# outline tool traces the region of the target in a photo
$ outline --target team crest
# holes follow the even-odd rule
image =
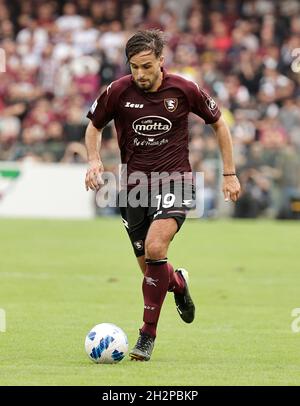
[[[173,112],[177,109],[178,103],[178,99],[176,98],[171,98],[167,99],[164,99],[164,103],[165,107],[168,111]]]
[[[144,245],[143,242],[143,240],[137,240],[139,241],[134,241],[134,243],[133,243],[136,249],[138,250],[142,250]]]

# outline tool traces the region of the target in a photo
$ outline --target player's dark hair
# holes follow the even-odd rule
[[[157,58],[161,56],[165,42],[163,35],[161,31],[157,29],[151,30],[145,30],[139,31],[131,37],[128,41],[126,45],[125,51],[128,63],[130,61],[131,57],[143,51],[148,51],[146,50],[152,51]]]

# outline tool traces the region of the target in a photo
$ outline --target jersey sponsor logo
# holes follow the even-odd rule
[[[153,138],[148,137],[147,139],[141,140],[137,138],[134,138],[133,143],[136,146],[160,146],[164,145],[168,143],[168,139],[163,138],[163,139],[156,140]]]
[[[170,112],[174,112],[177,108],[178,104],[178,99],[176,98],[167,98],[169,99],[164,99],[164,105],[166,109]]]
[[[127,101],[124,107],[129,108],[140,108],[140,109],[144,107],[144,104],[140,104],[129,102]]]
[[[172,122],[164,117],[158,116],[145,116],[136,120],[132,123],[132,127],[135,132],[140,135],[150,137],[155,137],[161,135],[170,131],[172,127]]]

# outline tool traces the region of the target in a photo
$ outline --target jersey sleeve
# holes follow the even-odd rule
[[[106,89],[95,101],[86,116],[91,120],[93,124],[97,129],[101,129],[107,125],[109,121],[110,121],[114,118],[115,112],[113,100],[113,83],[106,88]]]
[[[212,124],[216,122],[221,117],[221,112],[217,104],[212,97],[203,90],[194,82],[189,82],[187,91],[187,95],[190,105],[190,110],[204,120],[206,124]]]

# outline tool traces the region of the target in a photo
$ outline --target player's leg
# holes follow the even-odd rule
[[[137,256],[137,260],[140,268],[143,274],[145,274],[146,270],[146,266],[145,255],[143,255],[138,257]]]
[[[182,181],[176,180],[170,184],[170,191],[166,191],[162,188],[159,201],[160,202],[159,206],[153,216],[156,219],[173,218],[176,220],[178,228],[178,232],[185,221],[187,212],[194,207],[196,198],[194,185],[190,178]],[[169,276],[170,278],[169,291],[173,292],[177,310],[182,320],[187,323],[191,323],[194,319],[195,313],[195,307],[190,295],[188,285],[189,285],[188,272],[183,268],[178,268],[175,272],[171,264],[169,262]],[[182,281],[184,284],[184,289],[182,289]]]
[[[181,293],[181,291],[182,281],[181,283],[182,278],[178,277],[177,271],[179,272],[179,270],[174,271],[174,269],[172,265],[168,261],[169,273],[169,279],[170,277],[168,291],[170,292]],[[140,268],[143,274],[144,275],[145,275],[147,266],[146,261],[145,255],[144,255],[137,257],[137,260]]]
[[[152,223],[148,231],[145,243],[146,268],[142,287],[144,299],[144,324],[140,331],[140,335],[136,345],[130,353],[131,358],[138,360],[144,360],[146,361],[150,359],[154,344],[154,340],[156,336],[156,329],[162,305],[169,286],[169,269],[166,256],[170,242],[177,231],[177,224],[174,219],[170,219],[157,220]]]
[[[155,225],[164,219],[171,219],[173,223],[177,223],[177,232],[180,230],[186,218],[187,212],[194,206],[195,198],[195,189],[193,183],[189,180],[185,181],[179,180],[172,181],[168,184],[162,185],[158,194],[154,194],[155,198],[159,203],[156,207],[150,206],[149,211],[153,220],[147,236],[145,244],[148,247],[159,243],[164,251],[158,254],[166,256],[167,246],[164,247],[162,242],[158,240],[157,236],[161,229],[156,230]],[[194,319],[195,312],[195,308],[188,289],[188,273],[185,269],[180,268],[175,271],[170,263],[168,263],[169,277],[169,284],[168,291],[173,292],[177,310],[182,320],[187,323],[191,323]],[[146,258],[150,256],[146,251]]]
[[[165,219],[158,219],[152,222],[150,226],[146,237],[145,246],[145,252],[146,260],[149,259],[158,260],[166,257],[168,248],[171,241],[176,233],[178,229],[177,223],[174,218],[167,218]]]
[[[184,321],[189,323],[193,321],[195,309],[190,297],[186,298],[187,284],[187,272],[181,269],[174,272],[173,266],[167,260],[167,253],[169,245],[178,229],[178,225],[184,222],[174,218],[168,218],[164,219],[158,219],[152,222],[147,235],[145,243],[146,265],[146,270],[143,285],[143,291],[145,304],[144,315],[144,324],[141,331],[156,337],[156,332],[157,324],[162,304],[167,291],[172,291],[175,296],[175,302],[179,301],[182,309],[176,308]],[[188,300],[188,306],[183,306],[187,298]],[[154,306],[157,310],[151,310]],[[158,286],[154,286],[153,281],[156,285]],[[181,303],[181,298],[184,303]]]
[[[140,334],[136,345],[130,353],[131,358],[138,360],[149,360],[151,356],[156,335],[156,331],[160,313],[167,291],[172,289],[173,293],[181,298],[185,298],[186,286],[186,281],[180,272],[175,272],[172,266],[167,260],[167,254],[168,248],[178,228],[175,218],[166,218],[168,219],[155,220],[151,225],[148,232],[145,243],[146,263],[146,270],[144,274],[143,286],[142,286],[144,301],[144,312],[143,319],[144,323],[140,331]],[[193,307],[192,311],[194,315],[194,306],[192,302]]]
[[[149,214],[152,219],[145,241],[145,261],[146,267],[144,274],[143,286],[144,306],[144,324],[140,331],[140,335],[136,345],[129,355],[134,359],[141,360],[149,360],[153,349],[157,325],[162,305],[167,292],[169,290],[174,292],[177,309],[182,319],[187,322],[191,322],[194,318],[195,308],[188,292],[186,271],[182,269],[174,272],[172,265],[167,262],[167,253],[169,245],[177,231],[179,230],[184,221],[186,211],[184,207],[178,210],[172,205],[168,204],[167,207],[150,207]],[[142,269],[144,270],[143,258],[139,260]],[[162,201],[164,201],[162,193]]]
[[[150,224],[145,208],[141,207],[132,207],[128,205],[127,207],[119,207],[120,212],[122,220],[126,230],[131,242],[134,253],[137,259],[139,266],[144,274],[145,268],[145,241],[146,237]]]

